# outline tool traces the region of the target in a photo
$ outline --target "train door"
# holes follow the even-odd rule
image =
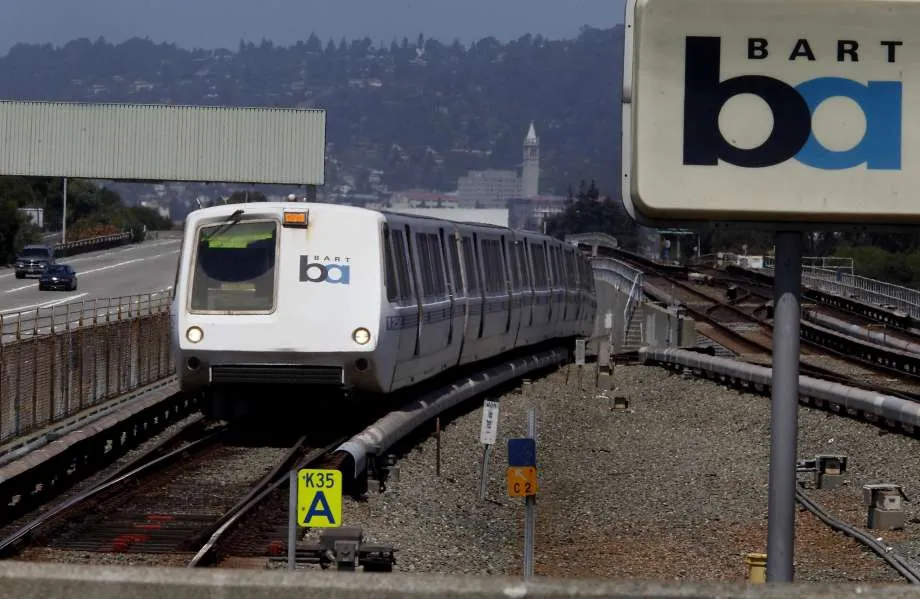
[[[518,267],[521,279],[520,284],[521,288],[519,306],[519,315],[520,320],[519,331],[515,344],[524,343],[530,343],[530,337],[533,324],[533,308],[534,296],[532,284],[530,267],[526,257],[525,242],[523,238],[515,241],[513,255]]]
[[[476,360],[478,355],[479,340],[482,336],[483,324],[483,293],[477,257],[475,232],[468,234],[464,233],[460,239],[461,261],[461,275],[466,296],[467,320],[464,332],[464,343],[461,356],[461,364]]]
[[[442,227],[440,231],[441,245],[443,249],[444,262],[447,268],[447,276],[449,292],[451,299],[451,327],[448,344],[453,348],[450,359],[455,363],[459,362],[467,320],[467,309],[466,296],[462,280],[460,254],[460,240],[455,228],[447,231]]]
[[[417,342],[419,319],[419,306],[415,290],[415,282],[412,273],[413,269],[409,257],[409,252],[406,242],[405,231],[399,228],[393,227],[388,234],[389,247],[396,285],[396,290],[390,299],[392,310],[385,327],[389,334],[398,334],[397,363],[404,362],[411,360],[415,354]]]
[[[413,242],[417,269],[416,276],[421,283],[419,287],[422,307],[422,323],[419,330],[420,339],[418,356],[429,356],[437,353],[449,346],[449,334],[451,326],[450,300],[440,239],[437,233],[416,229]]]
[[[550,321],[551,314],[550,299],[551,301],[550,288],[549,268],[545,251],[545,241],[528,241],[526,245],[532,267],[534,295],[533,301],[534,325],[541,331],[540,339],[545,338],[544,334]]]
[[[521,318],[523,305],[523,293],[521,272],[516,253],[517,243],[513,235],[503,236],[502,248],[507,269],[510,274],[510,283],[506,286],[509,290],[509,323],[508,330],[509,334],[508,345],[513,347],[517,341],[522,322]]]

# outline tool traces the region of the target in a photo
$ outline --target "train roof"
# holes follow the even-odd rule
[[[254,202],[239,204],[223,204],[195,210],[188,214],[187,220],[195,220],[215,216],[231,215],[238,209],[246,210],[248,205],[253,211],[274,212],[280,212],[284,210],[311,209],[316,208],[346,213],[373,214],[410,220],[418,220],[461,225],[486,229],[511,232],[517,235],[546,239],[562,243],[564,241],[540,232],[521,229],[516,229],[495,224],[467,221],[454,221],[434,216],[411,214],[407,214],[388,209],[379,209],[329,203],[282,202]]]
[[[433,216],[414,214],[408,214],[388,209],[376,209],[374,210],[388,216],[393,216],[410,220],[415,219],[441,222],[451,224],[464,225],[474,227],[512,232],[516,234],[562,241],[553,237],[539,232],[522,229],[517,229],[496,224],[471,221],[455,221]]]

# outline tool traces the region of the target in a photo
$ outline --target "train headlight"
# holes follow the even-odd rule
[[[192,326],[187,330],[186,335],[187,339],[192,343],[197,343],[201,341],[203,337],[203,330],[196,326]]]
[[[370,331],[365,328],[361,327],[354,330],[352,337],[353,336],[354,341],[360,345],[365,345],[370,342],[371,336]]]

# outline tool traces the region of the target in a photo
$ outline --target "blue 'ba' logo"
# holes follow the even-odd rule
[[[312,256],[300,256],[300,282],[339,284],[350,285],[350,258],[326,257],[316,255]]]
[[[901,169],[902,85],[901,81],[870,81],[863,83],[840,77],[821,76],[794,85],[762,74],[747,74],[722,80],[720,76],[721,38],[689,36],[686,40],[683,164],[714,167],[720,160],[740,167],[761,168],[779,164],[793,158],[810,167],[825,170],[847,169],[863,164],[870,170],[897,170]],[[732,96],[750,94],[758,96],[770,107],[774,122],[771,134],[758,148],[739,149],[727,141],[720,129],[719,116],[723,106]],[[813,115],[819,105],[830,98],[846,98],[856,103],[865,115],[866,128],[862,139],[851,149],[839,151],[830,150],[817,139],[812,128]],[[858,42],[850,40],[842,40],[837,43],[837,62],[858,62]],[[767,39],[748,38],[747,58],[752,61],[763,60],[769,55]],[[797,42],[788,60],[814,63],[817,57],[806,39]],[[900,41],[885,40],[871,50],[887,53],[887,63],[895,63]]]

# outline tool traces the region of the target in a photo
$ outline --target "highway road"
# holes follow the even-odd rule
[[[27,322],[35,319],[36,315],[50,318],[52,311],[58,315],[68,311],[66,307],[85,306],[92,312],[92,307],[105,305],[95,300],[149,293],[171,288],[175,279],[180,239],[161,239],[58,259],[59,263],[70,264],[77,273],[78,289],[70,292],[56,291],[38,291],[38,278],[16,279],[12,269],[0,269],[0,316],[3,320],[4,337],[10,333],[21,312],[21,326],[27,326]],[[41,323],[44,329],[50,323]]]

